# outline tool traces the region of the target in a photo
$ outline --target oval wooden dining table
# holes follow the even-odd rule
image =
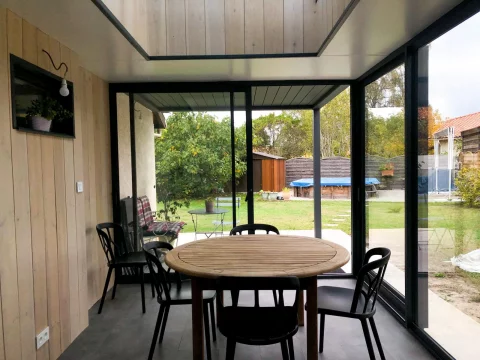
[[[302,289],[306,289],[307,307],[307,360],[318,359],[318,347],[317,284],[317,275],[334,271],[347,263],[350,258],[349,252],[341,246],[332,242],[315,238],[298,236],[274,235],[239,235],[194,241],[178,247],[167,253],[166,258],[166,264],[176,271],[190,276],[192,281],[192,318],[193,360],[204,360],[203,317],[203,301],[202,290],[215,289],[215,279],[221,276],[256,277],[296,276],[301,280]],[[299,305],[299,323],[303,326],[304,304],[302,290]],[[217,301],[223,301],[223,294],[219,294]]]

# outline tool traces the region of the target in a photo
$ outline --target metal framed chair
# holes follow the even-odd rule
[[[253,232],[254,234],[258,231],[266,231],[267,234],[272,233],[279,235],[279,231],[275,226],[267,224],[244,224],[235,227],[231,229],[230,234],[230,236],[237,235],[242,235],[243,231],[248,233]]]
[[[112,301],[115,297],[119,274],[118,270],[135,268],[139,271],[141,286],[142,312],[145,313],[144,268],[147,264],[143,251],[137,252],[129,252],[127,246],[125,239],[124,230],[121,225],[113,223],[101,223],[96,226],[96,230],[100,240],[101,245],[106,257],[108,265],[108,270],[103,292],[98,312],[99,315],[102,311],[111,276],[113,270],[115,270],[115,276],[114,285],[112,291]],[[113,234],[117,237],[115,242],[113,239]],[[152,285],[152,295],[154,296],[153,283]]]
[[[190,281],[177,281],[175,285],[171,283],[168,270],[166,270],[160,259],[160,252],[164,249],[171,250],[171,245],[167,243],[154,241],[144,244],[144,251],[152,280],[157,294],[157,301],[160,305],[159,311],[150,348],[148,359],[152,360],[158,338],[160,344],[163,339],[168,318],[170,307],[176,305],[185,305],[192,304],[192,294]],[[215,290],[203,291],[205,337],[206,345],[207,359],[211,360],[210,327],[211,323],[213,341],[216,341],[215,317],[214,308]],[[210,309],[210,321],[209,318],[209,307]]]
[[[293,336],[298,332],[298,311],[297,306],[300,288],[300,281],[295,277],[277,277],[273,278],[253,277],[220,277],[217,281],[217,291],[230,291],[232,296],[232,306],[223,306],[223,303],[219,308],[219,316],[223,317],[219,325],[219,330],[227,339],[226,360],[234,360],[236,343],[251,345],[260,345],[281,344],[283,360],[294,360]],[[280,301],[272,307],[262,307],[258,304],[251,306],[238,306],[239,293],[243,290],[252,290],[256,291],[265,290],[280,291]],[[283,297],[283,290],[295,290],[295,300],[291,306],[286,306]]]
[[[375,248],[368,251],[365,256],[363,264],[358,276],[355,289],[339,287],[325,286],[318,287],[317,292],[318,299],[317,303],[320,316],[320,330],[319,353],[323,352],[325,325],[325,316],[329,315],[357,319],[361,322],[370,358],[375,359],[373,347],[368,327],[367,320],[369,321],[379,352],[381,359],[384,360],[385,357],[374,319],[376,301],[384,276],[391,253],[390,249],[384,248]],[[374,256],[380,256],[380,259],[369,261]]]

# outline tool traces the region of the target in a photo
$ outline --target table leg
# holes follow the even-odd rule
[[[204,360],[204,342],[203,319],[203,294],[202,290],[201,279],[192,277],[191,281],[192,293],[192,329],[193,351],[193,360]]]
[[[317,277],[311,277],[306,279],[307,283],[307,345],[307,360],[318,360],[318,325],[317,302]]]
[[[304,322],[305,314],[304,309],[305,305],[304,298],[304,292],[302,289],[299,293],[298,304],[298,318],[299,326],[304,326]]]

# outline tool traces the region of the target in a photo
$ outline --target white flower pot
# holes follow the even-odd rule
[[[52,121],[40,116],[33,116],[31,120],[32,120],[32,129],[37,130],[48,132],[49,132],[51,127]]]
[[[262,198],[263,200],[267,200],[268,198],[268,193],[264,192],[262,194]]]
[[[270,194],[269,192],[268,199],[269,200],[277,200],[278,193],[276,192],[271,192]]]

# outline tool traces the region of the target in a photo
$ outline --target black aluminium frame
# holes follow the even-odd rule
[[[397,319],[406,326],[413,335],[438,359],[451,360],[455,358],[450,354],[418,325],[421,310],[419,306],[419,301],[418,236],[418,166],[418,116],[419,100],[419,77],[418,70],[420,49],[460,24],[480,11],[480,0],[465,0],[405,44],[390,54],[382,61],[356,80],[352,88],[352,113],[358,105],[357,111],[363,111],[356,119],[361,123],[351,125],[360,128],[357,136],[365,138],[365,97],[357,87],[364,89],[367,85],[403,63],[405,67],[405,147],[406,151],[405,218],[405,266],[406,270],[405,275],[406,294],[405,298],[396,290],[390,286],[384,286],[381,300]],[[355,231],[365,231],[365,218],[356,219],[353,224]],[[362,148],[356,148],[352,154],[352,165],[359,166],[353,162],[353,158],[355,151],[365,155],[365,144],[359,144]],[[363,217],[365,214],[365,207],[363,207]]]

